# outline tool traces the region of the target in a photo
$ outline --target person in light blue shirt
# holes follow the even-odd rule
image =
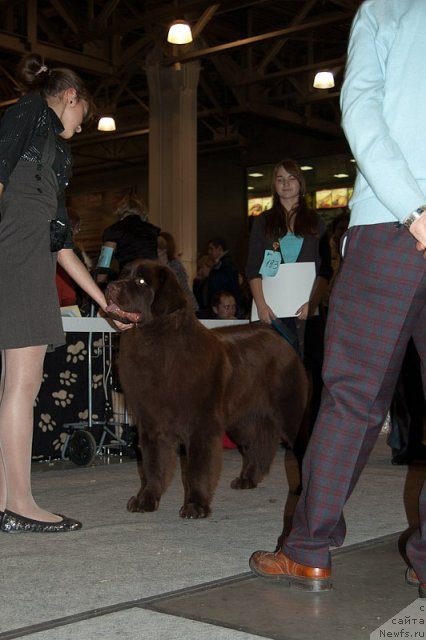
[[[321,406],[304,460],[302,492],[296,508],[291,531],[281,534],[276,552],[258,551],[249,558],[252,572],[267,579],[281,580],[287,585],[309,591],[324,591],[332,588],[330,547],[342,546],[347,531],[342,509],[352,492],[376,442],[388,411],[408,341],[412,336],[425,371],[426,359],[426,155],[426,35],[426,0],[366,0],[358,10],[352,26],[345,77],[341,93],[342,125],[357,164],[358,172],[352,200],[350,225],[342,241],[343,262],[331,295],[327,325]],[[424,485],[419,498],[420,526],[407,541],[406,552],[410,565],[406,572],[406,582],[418,588],[420,597],[426,597],[426,489]],[[382,590],[390,589],[384,581]]]

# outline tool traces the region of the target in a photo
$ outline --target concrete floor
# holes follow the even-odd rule
[[[83,520],[83,530],[63,535],[29,534],[0,536],[1,577],[0,640],[25,637],[54,640],[131,639],[240,640],[261,637],[291,640],[318,638],[354,640],[369,637],[371,632],[417,598],[417,591],[404,584],[405,564],[398,551],[399,534],[416,521],[416,497],[426,472],[424,463],[407,467],[392,467],[385,436],[381,436],[369,463],[345,510],[349,534],[344,547],[333,552],[334,591],[321,594],[299,593],[255,577],[248,571],[248,557],[257,548],[272,549],[282,528],[283,506],[289,514],[296,498],[287,491],[298,483],[293,459],[290,453],[279,449],[271,473],[257,489],[243,492],[234,491],[228,486],[239,470],[239,453],[225,449],[223,474],[214,500],[212,517],[204,520],[185,521],[177,517],[183,494],[178,472],[156,513],[132,514],[125,510],[126,501],[138,488],[138,479],[135,461],[115,456],[97,458],[93,466],[85,468],[62,462],[34,463],[34,492],[41,505]]]

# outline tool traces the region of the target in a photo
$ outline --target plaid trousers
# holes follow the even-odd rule
[[[320,409],[303,463],[303,489],[294,514],[292,529],[283,544],[283,551],[295,561],[309,566],[326,567],[330,565],[330,547],[343,545],[346,529],[343,513],[344,504],[350,496],[374,446],[388,411],[409,338],[413,337],[422,362],[422,371],[426,363],[426,259],[415,249],[415,240],[403,226],[391,223],[350,227],[347,233],[344,260],[332,292],[326,330],[323,375],[324,384]],[[426,582],[426,485],[420,495],[421,528],[408,540],[407,553],[421,580]]]

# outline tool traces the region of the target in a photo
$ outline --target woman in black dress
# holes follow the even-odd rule
[[[24,94],[3,116],[0,126],[0,297],[2,304],[0,315],[0,349],[2,353],[2,374],[0,392],[0,526],[3,531],[63,532],[81,528],[80,522],[45,510],[37,505],[32,494],[30,477],[34,402],[40,387],[46,349],[65,343],[55,282],[56,260],[71,277],[103,310],[106,305],[105,299],[84,265],[73,252],[72,230],[68,226],[64,190],[71,176],[71,154],[66,140],[78,133],[91,108],[91,102],[83,82],[73,71],[61,68],[48,70],[39,55],[31,54],[24,57],[18,68],[17,78]],[[50,239],[51,220],[58,228],[63,230],[57,249],[52,251]]]

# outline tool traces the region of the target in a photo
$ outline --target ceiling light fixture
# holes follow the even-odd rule
[[[314,169],[314,167],[310,165],[304,165],[300,166],[300,168],[302,171],[310,171]]]
[[[256,177],[254,178],[263,177],[264,174],[259,172],[255,172],[247,174],[251,177]]]
[[[339,179],[348,178],[349,176],[349,174],[345,173],[338,173],[334,174],[334,177]]]
[[[105,116],[100,118],[98,123],[98,127],[97,127],[99,131],[109,132],[117,130],[116,129],[116,125],[115,121],[113,117],[105,117]]]
[[[335,87],[334,77],[332,73],[328,71],[321,71],[316,74],[313,83],[313,87],[320,89],[327,89]]]
[[[187,44],[193,41],[192,33],[190,26],[186,21],[182,20],[175,20],[171,25],[168,32],[167,41],[173,44],[179,44],[177,45]]]

